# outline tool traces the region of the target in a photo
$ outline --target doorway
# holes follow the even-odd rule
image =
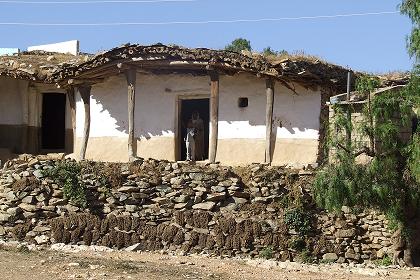
[[[65,146],[65,118],[66,98],[66,94],[56,93],[43,93],[42,104],[42,123],[41,144],[41,148],[45,150],[64,150]]]
[[[201,158],[197,158],[196,160],[204,160],[208,159],[209,137],[209,115],[210,111],[209,98],[197,98],[193,99],[180,99],[180,109],[178,123],[179,121],[179,132],[178,139],[180,139],[178,149],[180,152],[177,160],[186,160],[186,147],[185,140],[187,125],[189,120],[191,119],[194,112],[198,113],[199,117],[203,122],[203,136],[197,136],[198,140],[201,144],[201,152],[196,152],[199,156],[201,153]]]

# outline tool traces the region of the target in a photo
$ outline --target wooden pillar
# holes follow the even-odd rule
[[[74,150],[74,148],[76,141],[76,109],[75,94],[75,90],[73,86],[72,86],[67,89],[67,96],[69,103],[71,113],[72,141],[73,141],[72,144],[73,145],[72,150]]]
[[[218,135],[218,126],[219,104],[219,74],[215,71],[210,71],[211,84],[210,105],[210,124],[209,149],[209,161],[213,164],[216,160],[217,147]]]
[[[84,121],[84,127],[80,153],[79,156],[79,160],[84,160],[85,158],[87,147],[89,137],[90,127],[90,96],[91,86],[80,86],[79,85],[78,90],[81,96],[82,100],[84,104],[84,110],[85,114]]]
[[[272,134],[272,128],[273,114],[274,92],[274,81],[270,78],[269,77],[266,81],[266,138],[265,159],[265,163],[270,164],[271,164],[272,160],[272,140],[271,142]]]
[[[136,68],[129,68],[125,73],[127,82],[128,92],[128,153],[129,161],[135,160],[136,156],[136,144],[134,134],[134,130],[135,120],[134,116],[135,100],[135,96],[136,74]]]

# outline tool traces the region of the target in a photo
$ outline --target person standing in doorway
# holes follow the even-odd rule
[[[194,111],[192,114],[191,122],[193,127],[195,130],[195,138],[194,136],[195,144],[195,160],[204,160],[204,124],[203,119],[201,119],[199,114],[198,111]]]

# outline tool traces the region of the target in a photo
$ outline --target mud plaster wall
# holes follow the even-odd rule
[[[39,138],[41,125],[42,111],[42,93],[49,92],[60,93],[64,94],[64,91],[58,89],[53,85],[35,83],[29,84],[31,82],[4,77],[0,77],[0,147],[7,151],[7,155],[1,156],[3,160],[15,153],[38,153],[40,148],[39,143]],[[71,127],[71,118],[68,101],[66,104],[66,151],[71,153],[73,145]]]
[[[175,134],[177,108],[176,103],[179,98],[190,97],[204,98],[209,97],[210,91],[209,78],[184,75],[142,75],[138,74],[136,88],[135,123],[135,136],[137,140],[137,153],[139,157],[175,160]],[[246,74],[232,76],[220,76],[220,92],[219,125],[217,160],[225,164],[242,164],[264,161],[265,147],[265,80]],[[302,164],[315,163],[317,152],[320,106],[320,93],[308,90],[296,85],[297,95],[278,83],[275,89],[274,119],[273,124],[274,137],[273,164],[297,163]],[[110,77],[104,83],[95,85],[91,92],[91,127],[87,153],[87,158],[112,161],[127,161],[127,86],[124,76]],[[77,93],[76,150],[79,150],[84,124],[84,108],[80,97]],[[238,108],[239,97],[247,97],[250,105],[245,108]],[[105,148],[113,146],[112,150]]]

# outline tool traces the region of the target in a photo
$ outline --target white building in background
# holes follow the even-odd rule
[[[79,41],[77,40],[73,40],[69,41],[55,43],[28,47],[28,51],[34,51],[39,50],[49,52],[54,52],[67,54],[78,55],[79,53]]]

